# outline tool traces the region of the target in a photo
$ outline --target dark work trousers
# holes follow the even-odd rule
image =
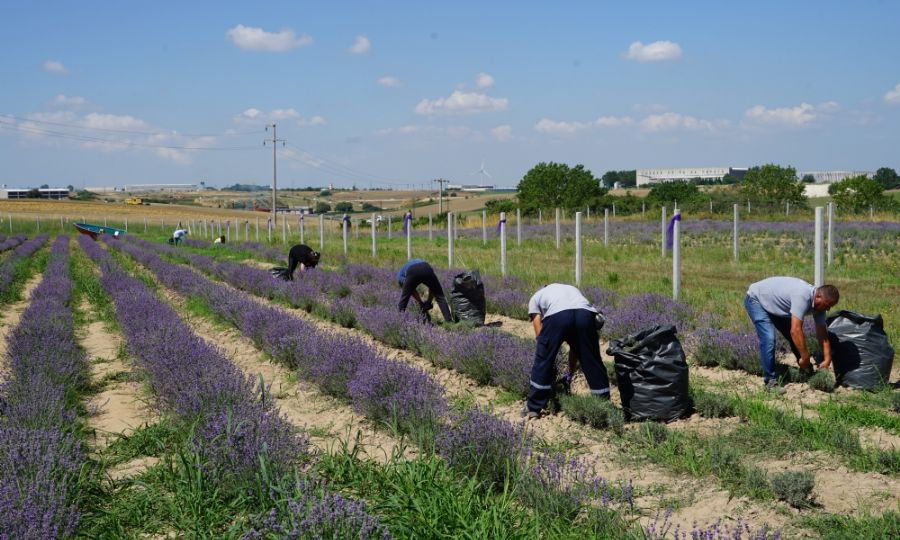
[[[296,268],[302,263],[307,267],[311,268],[316,266],[317,262],[313,260],[311,256],[314,252],[309,246],[301,244],[292,247],[289,253],[288,278],[292,280]]]
[[[401,298],[399,304],[399,310],[402,312],[406,310],[411,296],[419,285],[424,285],[429,289],[430,297],[436,301],[446,322],[452,321],[452,316],[441,285],[433,269],[425,262],[411,265],[407,270],[406,278],[402,288]]]
[[[609,395],[609,379],[600,355],[599,338],[596,327],[595,314],[587,309],[572,309],[556,313],[542,320],[542,328],[537,340],[534,364],[532,370],[527,405],[529,410],[537,412],[545,408],[553,393],[553,384],[556,378],[556,359],[563,342],[567,343],[573,352],[578,355],[583,371],[592,394],[606,399]]]

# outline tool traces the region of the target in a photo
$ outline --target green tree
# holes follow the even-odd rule
[[[701,198],[700,190],[696,184],[688,181],[673,181],[671,182],[662,182],[652,185],[646,197],[647,202],[658,206],[669,205],[676,201],[683,208]]]
[[[592,173],[581,165],[570,167],[565,164],[552,162],[548,163],[541,162],[526,173],[517,186],[520,205],[527,210],[535,210],[539,208],[570,208],[583,207],[587,201],[605,193]]]
[[[801,181],[805,184],[814,184],[816,180],[815,181],[815,177],[811,174],[806,174],[803,176]]]
[[[894,189],[900,187],[900,179],[894,169],[885,167],[882,167],[877,170],[873,178],[885,189]]]
[[[613,188],[617,182],[622,187],[632,187],[636,186],[636,170],[624,170],[622,171],[607,171],[601,178],[602,185],[607,188]]]
[[[840,210],[851,213],[861,213],[869,211],[870,207],[881,210],[893,209],[896,205],[895,201],[884,194],[884,189],[881,183],[873,178],[868,178],[864,175],[844,179],[829,186],[829,192]]]
[[[335,204],[334,209],[338,212],[353,212],[353,206],[351,202],[340,202]]]
[[[316,203],[314,210],[314,212],[318,214],[321,213],[325,213],[331,211],[331,205],[326,202],[321,201]]]
[[[783,167],[773,164],[767,164],[760,167],[753,167],[747,172],[742,184],[742,192],[744,196],[751,200],[762,203],[774,203],[779,205],[789,202],[795,205],[804,205],[806,201],[803,183],[797,179],[796,170],[792,167]]]

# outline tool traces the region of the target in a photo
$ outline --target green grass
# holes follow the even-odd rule
[[[46,244],[31,256],[12,263],[14,267],[13,277],[8,287],[4,290],[0,291],[0,306],[18,301],[23,300],[23,285],[32,277],[45,271],[49,256],[48,244]],[[6,265],[6,259],[2,262]]]
[[[900,537],[900,514],[896,511],[888,511],[880,516],[843,516],[828,514],[815,515],[807,517],[801,521],[802,526],[813,530],[821,536],[818,537],[827,540],[848,540],[852,539],[867,540],[893,540]]]
[[[107,328],[114,331],[118,329],[118,323],[111,297],[103,288],[99,281],[99,277],[94,271],[95,265],[77,245],[73,245],[70,251],[70,273],[73,283],[73,293],[72,304],[77,307],[85,300],[93,306],[94,316],[105,323]],[[86,313],[81,310],[75,310],[76,324],[83,325],[89,323]]]
[[[816,409],[823,420],[855,426],[872,427],[879,427],[900,436],[900,417],[895,413],[867,408],[851,404],[841,403],[833,400],[817,405]]]

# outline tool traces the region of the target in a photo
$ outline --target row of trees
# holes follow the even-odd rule
[[[747,201],[760,210],[781,211],[788,202],[794,208],[807,207],[807,198],[804,192],[804,179],[798,179],[795,168],[769,164],[751,168],[740,182],[701,193],[697,182],[667,182],[653,185],[646,198],[642,199],[628,193],[624,196],[611,196],[607,187],[614,184],[624,171],[609,171],[600,182],[583,164],[572,167],[562,163],[542,162],[527,172],[518,185],[518,203],[527,214],[535,214],[539,208],[560,208],[573,209],[589,207],[596,210],[616,204],[616,211],[625,214],[640,212],[643,205],[652,208],[671,204],[675,201],[686,211],[707,209],[711,201],[719,207],[738,201]],[[873,178],[858,176],[830,185],[829,192],[840,207],[851,212],[863,212],[873,208],[877,210],[897,211],[899,206],[896,200],[884,194],[884,190],[900,186],[900,179],[892,168],[880,168]],[[488,210],[501,211],[499,203]]]

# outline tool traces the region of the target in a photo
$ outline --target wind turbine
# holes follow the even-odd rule
[[[485,168],[485,163],[483,158],[479,171],[478,172],[472,174],[480,174],[482,177],[481,185],[482,187],[487,185],[485,182],[485,177],[489,178],[493,178],[492,177],[487,171]]]

